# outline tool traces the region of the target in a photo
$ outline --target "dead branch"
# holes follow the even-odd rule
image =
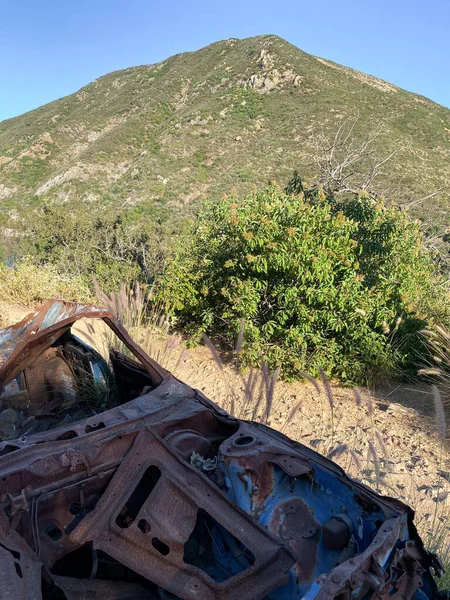
[[[362,142],[357,140],[355,134],[355,129],[359,119],[359,115],[352,119],[344,121],[340,124],[335,134],[331,137],[323,132],[319,135],[313,137],[310,143],[314,150],[313,159],[321,175],[321,182],[327,190],[335,194],[349,193],[357,194],[364,190],[371,195],[377,196],[372,188],[374,180],[382,174],[384,165],[390,161],[397,153],[399,149],[394,150],[384,157],[380,158],[374,144],[383,131],[383,125],[379,126],[366,137]]]

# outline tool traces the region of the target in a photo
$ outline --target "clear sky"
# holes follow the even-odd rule
[[[329,59],[379,77],[450,107],[450,0],[0,0],[0,120],[14,116],[71,93],[103,74],[131,66],[154,63],[177,53],[197,49],[215,41],[232,37],[240,38],[267,33],[276,34],[309,53]]]

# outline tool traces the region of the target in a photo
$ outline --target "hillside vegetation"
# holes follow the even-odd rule
[[[233,39],[216,43],[195,52],[176,55],[159,64],[140,66],[107,74],[71,95],[23,115],[0,123],[0,220],[4,236],[11,237],[18,226],[19,216],[46,203],[82,204],[133,210],[142,218],[173,222],[195,210],[202,196],[217,198],[234,187],[239,194],[275,179],[285,184],[295,167],[307,178],[317,176],[312,141],[317,135],[332,135],[343,120],[359,117],[354,130],[355,140],[364,140],[372,131],[381,128],[375,144],[381,158],[397,151],[377,182],[381,191],[389,190],[402,201],[421,198],[442,187],[442,193],[417,205],[415,215],[432,221],[435,231],[444,231],[448,224],[446,187],[450,177],[450,110],[386,82],[305,53],[276,36],[269,35],[241,40]]]
[[[37,302],[47,294],[85,299],[92,295],[92,275],[107,294],[119,288],[122,282],[152,286],[160,305],[195,342],[203,332],[230,346],[245,320],[243,360],[256,365],[262,356],[286,378],[297,378],[299,369],[365,383],[417,370],[418,331],[437,322],[448,326],[449,303],[446,286],[429,251],[430,237],[437,232],[446,240],[447,215],[445,186],[449,177],[450,110],[395,86],[307,54],[273,35],[219,42],[196,52],[177,55],[157,65],[132,68],[105,76],[72,95],[0,124],[0,301],[20,301],[20,288],[27,303]],[[424,247],[420,224],[409,217],[419,216],[429,237]],[[267,182],[275,179],[287,187],[285,192]],[[396,202],[408,205],[408,211],[398,209]]]

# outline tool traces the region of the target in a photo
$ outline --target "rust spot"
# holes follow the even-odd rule
[[[321,526],[315,519],[308,505],[301,498],[294,498],[278,505],[274,513],[269,529],[287,543],[296,558],[298,568],[297,573],[300,582],[304,582],[309,580],[313,574],[317,563],[318,548],[321,537]]]

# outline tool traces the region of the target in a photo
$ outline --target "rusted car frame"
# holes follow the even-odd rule
[[[335,463],[263,425],[234,419],[199,392],[180,382],[143,352],[113,315],[103,309],[52,300],[17,325],[0,331],[0,409],[19,412],[27,430],[0,442],[0,599],[79,600],[86,598],[214,600],[375,599],[429,600],[439,597],[432,576],[441,572],[439,560],[425,550],[413,524],[413,511],[395,499],[384,497],[348,477]],[[71,327],[79,318],[104,319],[136,360],[113,350],[109,366],[120,393],[117,403],[103,412],[61,424],[47,417],[77,395],[61,392],[62,382],[77,391],[80,361],[86,361],[93,383],[105,367],[100,358],[71,334]],[[47,364],[47,378],[39,388],[35,380]]]

